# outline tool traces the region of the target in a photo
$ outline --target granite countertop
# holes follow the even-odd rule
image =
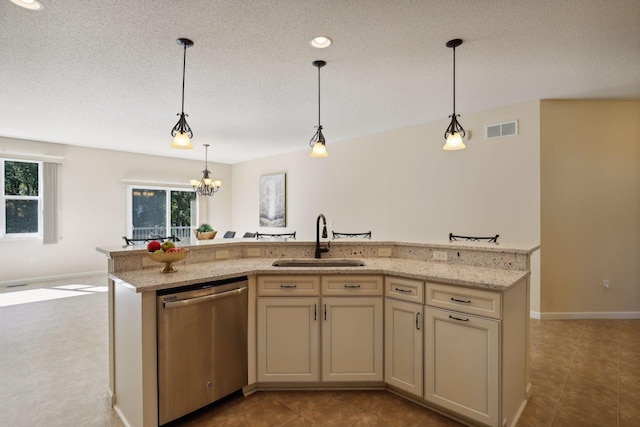
[[[157,267],[110,274],[112,279],[125,281],[135,292],[147,292],[184,286],[212,280],[218,280],[246,275],[262,274],[384,274],[484,289],[505,290],[530,274],[528,271],[512,270],[435,262],[390,258],[359,258],[367,265],[360,267],[273,267],[272,262],[283,258],[242,258],[244,259],[224,260],[190,264],[174,263],[177,273],[161,273],[161,263]]]
[[[488,252],[523,254],[530,254],[539,249],[539,244],[503,245],[493,243],[461,241],[421,242],[380,241],[365,239],[341,239],[329,241],[332,246],[349,245],[357,242],[360,246],[424,247],[447,250],[454,249],[461,249],[480,250]],[[189,247],[193,249],[232,245],[237,246],[245,246],[268,245],[276,243],[291,246],[304,246],[316,244],[312,241],[283,239],[273,239],[259,240],[243,238],[234,238],[232,239],[220,239],[204,240],[186,239],[178,243],[178,246]],[[98,252],[111,256],[126,256],[134,252],[146,249],[144,245],[120,246],[105,246],[95,247]],[[324,239],[323,244],[328,243]]]

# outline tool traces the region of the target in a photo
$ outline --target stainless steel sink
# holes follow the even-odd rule
[[[355,267],[366,266],[363,261],[356,259],[323,259],[308,258],[304,259],[287,259],[277,260],[272,263],[272,266],[277,267],[322,267],[326,268],[335,267]]]

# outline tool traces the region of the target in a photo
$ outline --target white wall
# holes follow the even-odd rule
[[[287,231],[296,231],[299,239],[311,240],[315,239],[315,221],[318,214],[324,213],[334,231],[355,232],[372,230],[374,239],[408,241],[447,241],[449,232],[461,235],[499,235],[502,244],[540,243],[540,110],[537,101],[479,113],[463,115],[459,120],[472,136],[465,150],[454,152],[442,151],[444,131],[449,123],[445,120],[391,131],[339,143],[331,143],[331,123],[323,123],[330,157],[326,159],[313,159],[309,157],[305,136],[301,136],[301,151],[234,165],[232,169],[232,226],[240,234],[249,231],[275,232],[283,229],[258,228],[258,189],[260,176],[277,172],[287,172]],[[484,125],[519,119],[519,136],[484,140]],[[537,312],[539,305],[539,257],[536,252],[532,260],[532,309]]]
[[[96,246],[123,245],[122,236],[126,234],[126,186],[121,183],[121,179],[135,179],[165,182],[181,182],[188,183],[188,179],[199,177],[204,166],[204,152],[202,162],[79,147],[6,138],[0,138],[0,157],[11,157],[10,153],[29,153],[37,155],[52,155],[65,157],[61,167],[60,192],[60,233],[62,238],[58,244],[44,245],[41,239],[0,239],[0,282],[20,280],[28,283],[29,279],[107,271],[107,259],[95,250]],[[223,187],[213,197],[206,199],[200,213],[200,222],[209,222],[217,229],[224,231],[231,225],[231,190],[230,185],[231,165],[215,164],[209,166],[215,176],[223,180]]]

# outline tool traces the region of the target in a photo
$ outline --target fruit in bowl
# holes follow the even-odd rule
[[[175,248],[175,244],[173,241],[169,240],[163,242],[161,246],[163,251],[167,252],[168,249]]]
[[[186,257],[189,249],[175,246],[174,242],[165,242],[162,244],[156,241],[149,243],[147,247],[150,259],[156,262],[165,263],[164,268],[160,271],[163,273],[175,272],[177,271],[173,266],[174,262],[180,261]],[[164,243],[170,243],[170,245],[165,245]],[[151,245],[155,242],[158,244]]]
[[[147,245],[147,250],[150,252],[154,252],[162,249],[162,244],[158,241],[154,241],[156,240],[149,242]]]

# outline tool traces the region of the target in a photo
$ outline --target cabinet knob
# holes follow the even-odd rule
[[[210,381],[206,383],[206,386],[209,388],[213,387],[212,386],[212,382]]]

